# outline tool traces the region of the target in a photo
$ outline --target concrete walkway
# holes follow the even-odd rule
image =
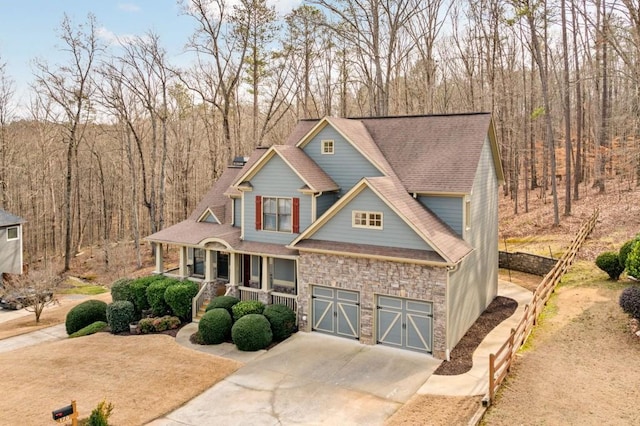
[[[473,354],[473,367],[466,373],[454,376],[431,375],[423,386],[418,390],[417,394],[424,394],[454,396],[463,396],[484,395],[488,392],[489,364],[489,355],[497,351],[509,337],[511,329],[516,327],[523,316],[525,305],[530,303],[533,297],[532,292],[508,281],[499,281],[498,295],[513,299],[518,302],[518,307],[511,317],[505,320],[488,334]]]
[[[64,324],[54,326],[31,332],[1,340],[0,341],[0,353],[2,353],[46,342],[68,338]]]

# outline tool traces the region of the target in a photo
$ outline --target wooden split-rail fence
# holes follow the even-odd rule
[[[490,354],[489,363],[489,392],[483,403],[488,406],[493,401],[497,389],[506,377],[517,352],[527,340],[533,328],[536,324],[538,317],[561,279],[573,262],[580,248],[584,241],[594,228],[599,214],[599,209],[596,209],[591,217],[584,223],[568,249],[544,278],[535,290],[531,303],[525,306],[523,316],[516,328],[512,329],[508,339],[495,354]]]

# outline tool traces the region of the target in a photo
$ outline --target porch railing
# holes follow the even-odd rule
[[[272,300],[272,304],[280,304],[285,305],[291,309],[297,314],[297,296],[289,294],[276,292],[271,292]]]
[[[208,283],[202,283],[200,289],[196,295],[192,300],[192,320],[196,320],[196,318],[201,307],[203,306],[206,299],[206,291],[209,285]]]
[[[243,301],[252,300],[259,300],[259,294],[261,293],[261,289],[255,289],[250,287],[238,286],[239,295],[240,295],[239,299]]]

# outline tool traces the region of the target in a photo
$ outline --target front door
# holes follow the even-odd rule
[[[325,287],[314,286],[312,292],[312,330],[344,337],[359,339],[359,319],[360,315],[359,296],[357,292]]]
[[[242,280],[243,285],[248,287],[251,279],[251,255],[249,255],[245,254],[244,256],[243,254],[243,282]]]

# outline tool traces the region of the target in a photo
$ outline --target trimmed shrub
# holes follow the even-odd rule
[[[140,320],[138,324],[141,334],[147,334],[156,332],[160,332],[172,329],[176,329],[180,326],[181,322],[179,318],[174,316],[165,315],[165,316],[153,318],[144,318]]]
[[[227,310],[231,316],[232,314],[233,316],[232,307],[241,301],[237,298],[232,296],[220,296],[213,299],[209,304],[206,309],[207,311],[218,308],[223,308]]]
[[[166,289],[164,296],[166,302],[171,309],[172,313],[183,321],[190,321],[191,319],[192,300],[197,294],[199,289],[197,283],[185,281],[178,284],[170,286]]]
[[[180,283],[180,281],[172,278],[165,278],[165,279],[154,281],[146,289],[147,300],[151,310],[154,315],[159,316],[170,313],[171,309],[167,303],[166,303],[164,295],[166,290],[169,286],[175,285]]]
[[[120,332],[129,331],[129,324],[135,319],[135,310],[133,304],[129,301],[117,301],[108,305],[106,311],[107,321],[111,330],[111,333],[115,334]]]
[[[605,252],[596,257],[595,263],[599,268],[608,274],[611,280],[618,281],[620,274],[624,271],[624,267],[620,263],[618,254],[614,252]]]
[[[632,247],[626,259],[626,265],[627,273],[635,278],[640,279],[640,242],[636,242]]]
[[[627,259],[629,254],[634,247],[634,245],[640,240],[637,236],[636,238],[626,241],[621,247],[619,251],[619,259],[620,263],[623,268],[626,268]]]
[[[247,301],[241,301],[235,304],[231,307],[234,322],[238,321],[242,317],[249,314],[262,314],[264,310],[265,306],[262,302],[254,300],[249,300]]]
[[[198,327],[198,334],[203,344],[219,344],[225,342],[231,336],[232,320],[231,316],[227,310],[223,308],[215,308],[206,312],[200,320]]]
[[[81,303],[71,309],[66,316],[65,325],[67,334],[70,335],[91,324],[97,321],[107,321],[106,315],[107,303],[99,300],[88,300]]]
[[[635,286],[631,286],[624,289],[620,296],[619,303],[624,312],[637,319],[640,319],[640,287]]]
[[[128,278],[122,278],[112,283],[111,287],[111,291],[112,301],[120,301],[127,300],[131,301],[131,290],[130,286],[133,280]]]
[[[73,338],[80,337],[97,333],[105,330],[108,326],[107,322],[101,321],[97,321],[81,329],[76,332],[69,335],[69,338]]]
[[[131,294],[131,299],[129,299],[133,304],[135,309],[136,317],[140,317],[143,311],[150,309],[146,292],[148,287],[155,281],[164,279],[164,277],[160,275],[154,275],[146,277],[139,278],[131,282],[130,286]]]
[[[242,351],[255,351],[263,349],[271,344],[273,336],[270,324],[264,315],[258,314],[247,314],[238,319],[232,327],[231,333],[233,341],[238,349]]]
[[[276,304],[272,305],[269,305],[265,307],[263,314],[270,323],[273,335],[273,340],[278,341],[282,341],[291,336],[295,329],[296,316],[293,310],[288,307],[288,306],[280,304]]]

